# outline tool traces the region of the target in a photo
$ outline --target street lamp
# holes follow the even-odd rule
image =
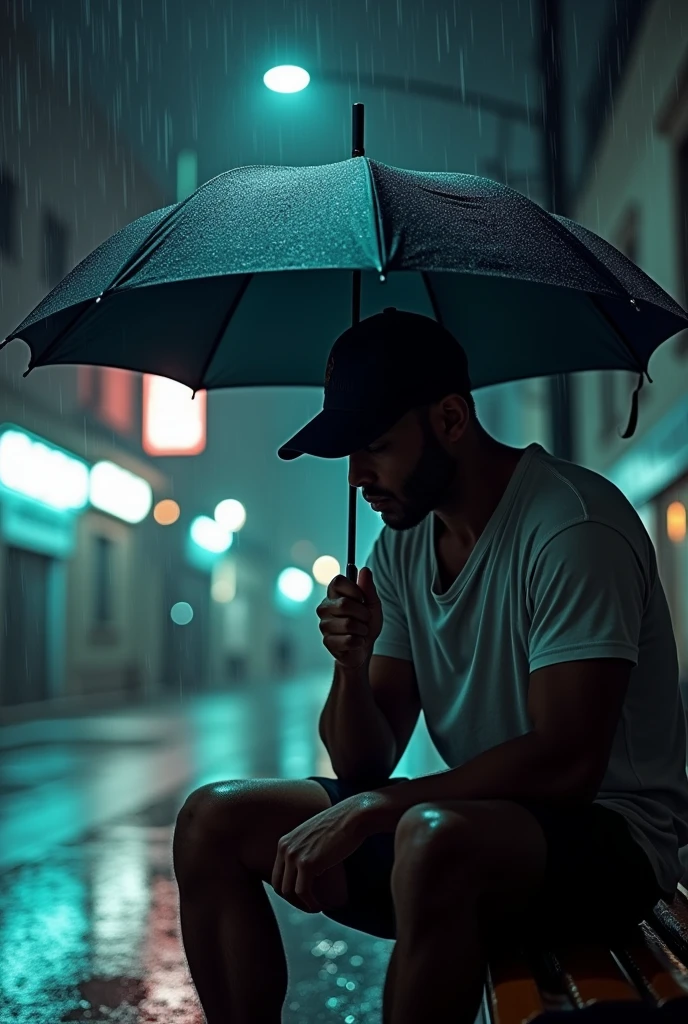
[[[281,65],[268,70],[263,77],[264,84],[272,91],[283,93],[292,93],[301,91],[307,87],[310,81],[310,76],[306,70],[296,65]]]

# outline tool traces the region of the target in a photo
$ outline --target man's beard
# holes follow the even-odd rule
[[[392,508],[388,511],[382,513],[383,522],[393,530],[402,531],[414,528],[422,522],[430,512],[439,507],[451,496],[457,496],[457,466],[455,461],[448,455],[435,436],[430,425],[425,419],[421,419],[424,437],[423,450],[416,466],[403,485],[401,499],[394,498]]]

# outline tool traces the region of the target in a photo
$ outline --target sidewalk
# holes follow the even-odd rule
[[[6,965],[2,986],[16,1024],[41,1024],[60,1020],[87,1021],[91,1024],[202,1024],[203,1017],[188,971],[179,935],[178,894],[170,856],[175,818],[186,794],[205,782],[228,778],[296,777],[332,772],[317,732],[317,718],[332,679],[299,679],[248,692],[202,696],[182,705],[124,708],[98,715],[36,721],[0,730],[5,791],[0,793],[0,957]],[[382,985],[393,943],[297,910],[265,886],[282,934],[289,964],[289,988],[282,1016],[283,1024],[335,1024],[344,1020],[359,1024],[381,1020]],[[422,736],[414,756],[423,760],[425,747]]]

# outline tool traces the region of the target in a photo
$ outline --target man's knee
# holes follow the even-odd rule
[[[173,861],[175,873],[178,881],[190,872],[200,868],[207,869],[219,855],[226,859],[230,852],[229,845],[235,825],[234,798],[238,792],[238,783],[223,782],[205,785],[193,791],[187,798],[176,819],[173,841]]]
[[[496,907],[511,903],[519,907],[527,895],[543,878],[546,861],[546,842],[539,823],[524,807],[509,801],[479,800],[475,801],[437,801],[417,805],[402,815],[395,836],[395,882],[404,886],[412,874],[414,889],[421,890],[425,884],[434,892],[457,883],[460,889],[468,884],[472,891],[493,895]]]

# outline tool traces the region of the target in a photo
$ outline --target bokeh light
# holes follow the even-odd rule
[[[235,561],[229,558],[223,558],[215,563],[212,569],[211,596],[215,602],[227,604],[235,599],[237,587],[237,574]]]
[[[90,501],[94,507],[132,524],[140,523],[147,515],[152,505],[152,490],[150,484],[144,479],[116,464],[104,459],[92,466],[90,473]]]
[[[340,565],[337,559],[332,556],[324,555],[318,558],[314,563],[312,569],[312,573],[316,581],[321,584],[327,586],[335,576],[340,575]]]
[[[213,519],[207,516],[197,516],[191,524],[190,533],[193,541],[201,548],[214,553],[220,553],[225,551],[232,545],[233,535]]]
[[[289,567],[282,571],[279,576],[277,584],[279,592],[285,597],[294,602],[299,603],[305,602],[311,595],[313,588],[313,581],[310,575],[295,567]]]
[[[246,521],[246,512],[242,503],[234,499],[227,499],[220,502],[216,507],[214,513],[215,520],[223,527],[232,533],[237,532],[243,527]]]
[[[311,541],[303,539],[293,544],[290,554],[293,560],[296,564],[305,568],[310,568],[317,556],[317,550],[315,546]]]
[[[680,543],[685,539],[686,533],[686,509],[683,503],[679,501],[675,501],[670,504],[667,509],[667,533],[670,540],[675,543]]]
[[[292,93],[300,91],[306,88],[310,81],[310,75],[305,69],[294,65],[280,65],[272,68],[264,74],[263,79],[265,85],[272,91],[283,93]]]
[[[235,595],[235,590],[232,586],[231,582],[227,580],[216,580],[211,586],[211,598],[218,603],[229,603]]]
[[[176,602],[172,607],[170,611],[170,616],[173,622],[178,625],[187,625],[192,621],[194,612],[191,605],[187,602]]]
[[[156,504],[153,511],[153,517],[158,524],[163,526],[170,525],[177,521],[180,515],[180,508],[177,502],[172,499],[163,499]]]

